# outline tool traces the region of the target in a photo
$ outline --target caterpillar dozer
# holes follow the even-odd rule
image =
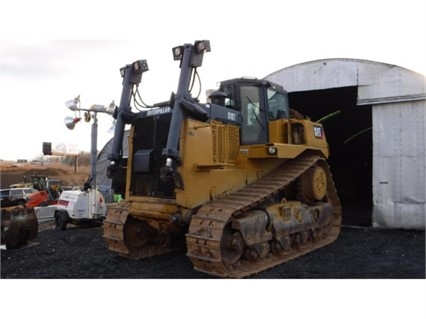
[[[126,186],[125,201],[110,206],[103,227],[103,237],[109,249],[129,258],[138,259],[168,252],[186,245],[186,253],[196,269],[215,277],[243,278],[270,268],[331,243],[339,236],[341,221],[341,206],[327,162],[329,151],[323,127],[290,108],[286,91],[281,86],[262,79],[240,77],[221,82],[218,90],[211,93],[206,103],[200,103],[198,98],[191,95],[196,79],[200,79],[197,70],[202,64],[204,53],[210,52],[210,41],[202,40],[172,48],[173,58],[181,64],[177,91],[171,94],[170,100],[149,107],[143,103],[138,89],[144,72],[148,71],[147,60],[139,60],[120,69],[123,82],[120,104],[115,113],[116,125],[109,160],[108,176],[113,177],[116,171],[126,169]],[[130,125],[130,130],[127,162],[123,160],[122,143],[126,124]],[[131,101],[139,112],[132,112]]]

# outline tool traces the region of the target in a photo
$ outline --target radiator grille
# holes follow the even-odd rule
[[[239,150],[239,129],[237,126],[229,125],[213,124],[212,127],[213,149],[213,163],[234,163],[237,158]]]
[[[239,134],[239,127],[231,125],[227,125],[227,148],[228,152],[227,161],[231,163],[235,162],[239,153],[239,143],[240,139]]]
[[[133,158],[132,173],[130,187],[130,192],[132,196],[149,196],[156,197],[175,198],[174,187],[173,182],[162,182],[160,179],[160,168],[165,165],[165,160],[162,154],[162,150],[166,147],[171,118],[171,114],[163,114],[158,116],[142,118],[137,120],[134,125],[133,148]]]

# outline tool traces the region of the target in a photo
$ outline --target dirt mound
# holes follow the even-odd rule
[[[25,176],[39,175],[44,176],[59,176],[69,174],[70,172],[69,170],[57,168],[44,168],[40,169],[31,169],[23,172],[21,173]]]
[[[55,164],[50,164],[46,167],[42,167],[39,165],[29,164],[27,165],[0,165],[0,181],[2,189],[9,188],[11,184],[20,183],[24,181],[24,176],[29,182],[31,175],[39,175],[61,180],[64,185],[78,186],[82,186],[87,179],[90,171],[89,167],[85,166],[78,167],[75,173],[75,168],[67,165]]]

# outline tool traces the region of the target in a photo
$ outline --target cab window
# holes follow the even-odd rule
[[[14,197],[18,196],[23,194],[23,191],[19,189],[12,189],[11,192],[11,196]]]
[[[267,89],[268,107],[268,116],[270,120],[273,120],[285,118],[289,118],[289,104],[287,95],[284,94],[280,92],[275,91],[274,89],[269,88]]]
[[[242,136],[241,136],[243,144],[248,144],[265,143],[266,139],[266,127],[265,120],[264,109],[261,103],[261,97],[259,88],[254,86],[240,86],[241,102],[241,111],[243,120],[242,131]]]

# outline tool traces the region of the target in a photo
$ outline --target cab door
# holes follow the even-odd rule
[[[246,85],[242,84],[240,87],[240,96],[242,120],[241,137],[241,145],[258,144],[265,144],[268,140],[267,120],[263,92],[260,86]]]

